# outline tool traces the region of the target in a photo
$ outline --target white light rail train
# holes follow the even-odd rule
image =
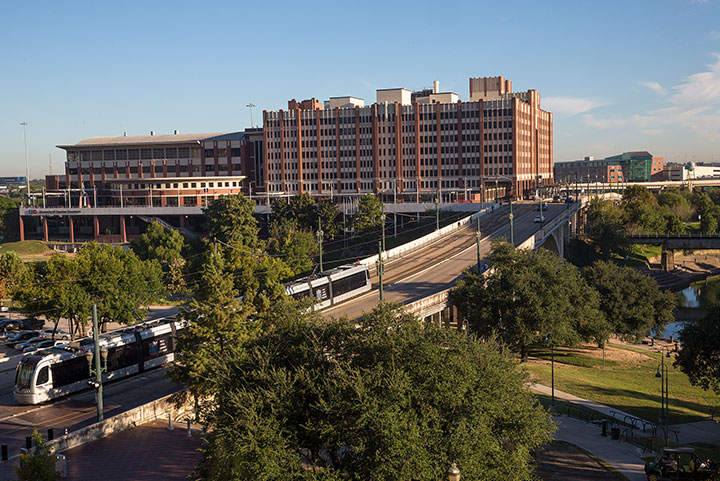
[[[286,294],[296,299],[300,299],[304,297],[313,297],[316,301],[314,308],[318,310],[331,306],[371,290],[371,285],[368,266],[360,264],[353,265],[343,265],[333,269],[322,272],[316,275],[294,281],[286,286]]]
[[[40,350],[24,356],[17,365],[14,392],[14,399],[21,404],[38,404],[88,388],[90,378],[88,362],[84,354],[95,347],[93,338],[85,338],[73,343]],[[100,348],[107,348],[107,372],[103,374],[103,382],[123,378],[171,362],[174,358],[177,332],[185,327],[185,324],[172,318],[160,318],[145,323],[106,333],[99,335]]]

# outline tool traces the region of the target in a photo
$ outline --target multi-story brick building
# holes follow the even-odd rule
[[[340,96],[333,109],[325,109],[314,99],[302,102],[289,101],[287,111],[264,111],[264,176],[258,188],[269,195],[309,193],[316,195],[355,195],[369,192],[378,193],[396,190],[401,195],[420,197],[450,190],[484,192],[499,185],[517,195],[552,181],[553,171],[552,114],[540,109],[540,96],[536,90],[513,93],[511,82],[502,77],[470,79],[470,102],[460,102],[456,93],[439,91],[437,81],[432,89],[414,93],[403,88],[377,90],[377,102],[366,107],[361,99]]]

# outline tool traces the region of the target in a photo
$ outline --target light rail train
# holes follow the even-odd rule
[[[314,309],[322,309],[336,304],[371,290],[371,285],[368,266],[361,264],[343,265],[333,269],[321,272],[319,274],[298,280],[286,285],[286,294],[296,299],[307,297],[312,297],[317,300]]]
[[[19,404],[38,404],[88,388],[91,378],[85,353],[94,348],[93,338],[84,338],[73,343],[40,350],[23,356],[16,369],[14,397]],[[119,379],[168,363],[174,359],[177,332],[185,327],[185,324],[172,318],[162,318],[99,335],[100,348],[107,348],[107,372],[103,373],[103,382]]]

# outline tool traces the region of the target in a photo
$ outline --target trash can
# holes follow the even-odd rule
[[[620,438],[620,428],[618,427],[612,427],[611,430],[611,439],[615,440],[619,440]]]
[[[55,454],[55,470],[60,473],[60,478],[67,478],[67,460],[65,455],[61,454]]]
[[[602,430],[602,431],[601,435],[604,437],[608,436],[607,435],[608,420],[602,420],[601,424]]]

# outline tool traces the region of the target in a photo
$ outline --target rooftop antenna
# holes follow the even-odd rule
[[[53,168],[52,155],[53,154],[49,153],[49,175],[52,175],[53,171]]]
[[[255,127],[253,121],[253,111],[252,109],[257,106],[255,104],[251,102],[252,103],[247,104],[247,106],[250,110],[251,125],[251,129]]]

